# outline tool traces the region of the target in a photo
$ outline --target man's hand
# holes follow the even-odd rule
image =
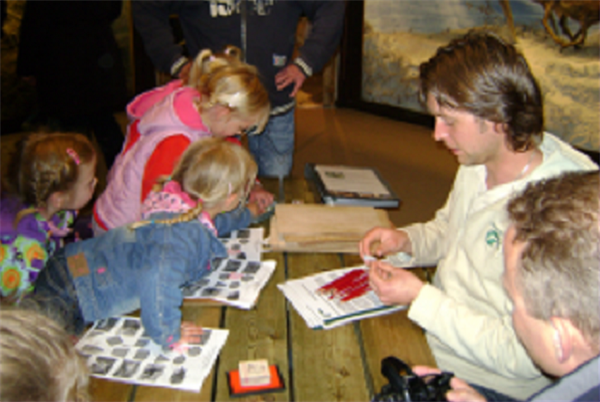
[[[291,84],[294,84],[294,88],[291,93],[289,97],[295,97],[295,96],[303,84],[306,79],[306,77],[299,67],[294,64],[289,64],[284,68],[276,74],[275,79],[276,86],[279,91]]]
[[[423,286],[423,282],[418,277],[408,270],[394,267],[387,262],[375,260],[367,263],[369,267],[369,282],[371,287],[382,302],[387,305],[406,305],[411,303],[418,295]]]
[[[486,399],[463,380],[455,377],[453,377],[450,382],[451,390],[446,393],[446,397],[449,402],[486,402]],[[412,369],[415,374],[419,376],[432,375],[440,374],[441,370],[425,366],[414,366]]]
[[[404,252],[410,254],[412,253],[412,246],[409,238],[406,232],[390,228],[376,227],[368,232],[359,243],[359,250],[361,258],[365,259],[366,256],[372,256],[381,257],[393,253]]]

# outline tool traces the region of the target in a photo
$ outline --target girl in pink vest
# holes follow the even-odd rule
[[[170,174],[182,154],[192,142],[207,136],[229,137],[238,142],[233,136],[252,131],[261,132],[269,118],[270,106],[268,95],[260,81],[256,68],[240,61],[240,50],[234,47],[228,47],[223,54],[213,55],[210,50],[203,50],[194,61],[187,86],[180,79],[137,96],[126,108],[130,121],[123,149],[117,158],[108,176],[107,187],[95,203],[93,225],[95,234],[139,220],[141,206],[158,177]],[[265,208],[273,202],[273,195],[256,186],[253,196],[259,206]]]

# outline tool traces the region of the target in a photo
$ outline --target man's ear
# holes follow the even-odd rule
[[[571,357],[575,340],[574,337],[577,334],[574,331],[575,329],[570,321],[561,317],[551,317],[550,319],[554,332],[553,336],[554,352],[557,359],[561,364],[567,361]]]
[[[494,132],[497,134],[505,135],[506,133],[506,129],[507,127],[505,123],[492,123]]]

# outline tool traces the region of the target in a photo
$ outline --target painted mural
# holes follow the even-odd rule
[[[500,32],[504,37],[513,38],[516,45],[524,54],[542,88],[544,96],[546,130],[556,134],[575,146],[596,151],[600,148],[600,48],[598,1],[496,0],[365,0],[362,97],[366,101],[390,105],[421,112],[425,111],[417,101],[418,65],[433,55],[438,47],[474,28],[490,28]],[[584,3],[584,9],[565,8],[569,3]]]

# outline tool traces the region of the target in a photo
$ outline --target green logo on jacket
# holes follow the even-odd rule
[[[498,249],[501,245],[501,232],[493,223],[491,229],[487,231],[486,236],[486,241],[487,245],[496,249]]]

